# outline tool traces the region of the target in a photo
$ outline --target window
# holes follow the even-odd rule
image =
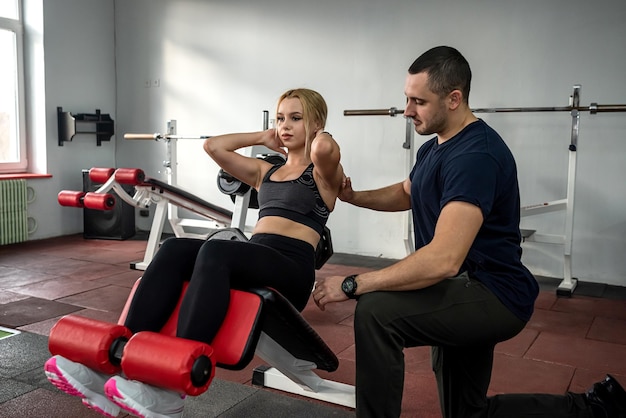
[[[21,13],[21,0],[0,0],[0,53],[3,58],[0,68],[0,173],[15,172],[21,172],[26,171],[27,165],[25,132],[23,70],[23,27]]]

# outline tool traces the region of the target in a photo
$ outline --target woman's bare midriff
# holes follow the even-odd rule
[[[260,219],[257,223],[253,231],[253,234],[261,233],[276,234],[298,239],[310,243],[314,249],[316,248],[320,238],[319,234],[314,230],[306,226],[282,217],[272,216],[267,216]]]

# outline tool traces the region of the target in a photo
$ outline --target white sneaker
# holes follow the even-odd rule
[[[116,404],[127,411],[142,418],[177,418],[182,417],[184,405],[184,396],[174,391],[159,388],[140,382],[132,380],[127,380],[120,376],[114,376],[108,380],[104,386],[107,397]]]
[[[81,397],[84,405],[108,417],[117,417],[120,411],[120,407],[111,401],[105,396],[104,389],[104,385],[111,376],[99,373],[81,364],[69,360],[61,356],[57,355],[50,358],[44,365],[45,374],[50,382],[59,389],[71,395]]]

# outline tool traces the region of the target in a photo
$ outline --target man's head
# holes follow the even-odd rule
[[[463,96],[463,102],[468,103],[472,73],[469,64],[460,52],[452,47],[444,46],[438,46],[427,51],[417,58],[411,65],[408,70],[409,74],[416,74],[424,72],[428,75],[428,85],[431,91],[443,98],[454,90],[460,90]]]
[[[429,50],[416,59],[410,67],[405,86],[405,94],[407,98],[407,103],[404,112],[405,116],[412,119],[417,133],[421,135],[437,134],[442,142],[458,131],[470,114],[467,98],[469,94],[471,78],[471,72],[468,63],[460,53],[453,48],[442,46]]]

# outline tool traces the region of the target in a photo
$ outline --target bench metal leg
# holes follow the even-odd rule
[[[323,379],[312,371],[317,367],[314,363],[297,359],[272,339],[262,332],[255,352],[259,357],[274,367],[257,368],[254,372],[253,383],[265,387],[277,389],[307,397],[353,408],[356,408],[355,391],[355,386]]]

